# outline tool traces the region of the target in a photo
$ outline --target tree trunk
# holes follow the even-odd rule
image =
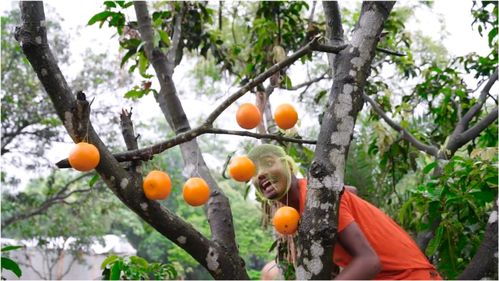
[[[343,189],[345,162],[352,136],[356,118],[363,105],[362,91],[369,73],[370,67],[383,25],[395,2],[364,2],[359,20],[353,33],[352,40],[346,48],[335,56],[333,68],[333,83],[330,93],[326,111],[323,119],[315,152],[315,156],[308,177],[308,189],[306,205],[299,229],[298,260],[296,275],[298,279],[330,279],[332,267],[332,251],[336,238],[340,193]]]
[[[477,280],[486,277],[497,277],[498,271],[498,202],[496,197],[494,207],[489,217],[483,240],[478,249],[475,255],[464,271],[456,278],[460,280]]]

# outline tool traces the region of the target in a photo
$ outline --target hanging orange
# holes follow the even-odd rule
[[[254,104],[248,103],[243,103],[239,108],[236,113],[236,120],[240,127],[246,129],[252,129],[256,127],[261,121],[261,114],[259,109]]]
[[[297,230],[300,217],[298,211],[294,208],[287,206],[285,206],[278,209],[274,215],[273,220],[273,224],[277,232],[281,234],[286,235],[294,234]]]
[[[69,155],[68,159],[71,166],[76,170],[84,172],[89,171],[95,168],[99,164],[100,158],[100,154],[97,148],[92,144],[84,142],[80,142],[75,145],[72,149]]]
[[[168,174],[164,172],[158,170],[150,171],[143,181],[143,190],[146,197],[151,200],[162,200],[166,199],[169,195],[171,191],[171,180]]]
[[[208,185],[205,180],[199,177],[193,177],[188,179],[183,186],[183,197],[186,202],[192,206],[199,206],[205,204],[208,200],[210,196],[210,190]]]
[[[274,119],[277,125],[282,129],[289,129],[293,127],[294,127],[297,122],[298,119],[298,115],[295,109],[292,105],[288,104],[280,104],[276,109],[274,115]]]
[[[237,156],[232,159],[228,167],[230,176],[236,181],[245,182],[249,181],[255,174],[256,172],[256,167],[252,160],[251,160],[246,156]]]

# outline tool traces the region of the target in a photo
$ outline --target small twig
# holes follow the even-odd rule
[[[395,130],[399,132],[404,139],[408,141],[412,144],[418,149],[431,155],[437,157],[438,153],[438,148],[430,145],[427,145],[416,139],[411,133],[388,117],[385,112],[381,109],[379,105],[367,95],[362,91],[362,96],[364,100],[368,102],[376,113],[389,125]]]
[[[383,48],[379,47],[377,47],[376,50],[380,52],[388,54],[397,56],[401,57],[403,56],[407,56],[407,54],[398,52]]]

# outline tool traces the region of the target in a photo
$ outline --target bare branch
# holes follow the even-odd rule
[[[120,116],[120,125],[122,129],[122,134],[124,138],[128,151],[137,150],[138,148],[137,138],[134,131],[133,124],[131,118],[132,113],[132,109],[129,111],[122,109]],[[130,166],[129,171],[132,176],[132,178],[136,180],[139,185],[141,180],[141,161],[137,160],[133,160]]]
[[[480,95],[475,105],[472,106],[466,113],[462,118],[461,122],[456,127],[457,130],[456,133],[459,133],[467,129],[467,127],[472,119],[480,110],[485,102],[490,90],[498,78],[498,70],[496,70],[490,77],[488,81],[482,90]]]
[[[395,122],[388,117],[384,111],[380,108],[378,104],[367,95],[363,91],[362,95],[363,99],[369,103],[372,107],[375,112],[388,124],[395,130],[401,133],[402,138],[408,141],[418,149],[433,156],[437,157],[438,153],[438,148],[433,146],[424,144],[415,138],[412,134]]]
[[[344,32],[343,27],[341,21],[341,16],[339,4],[337,1],[322,1],[325,16],[326,20],[326,43],[331,45],[338,44],[344,44]],[[331,70],[333,67],[335,56],[334,54],[328,54],[328,59]]]
[[[317,2],[318,1],[313,1],[312,4],[312,6],[310,14],[308,19],[309,25],[309,27],[312,23],[314,18],[315,10]]]
[[[398,52],[391,50],[379,47],[377,47],[376,50],[380,52],[388,54],[397,56],[401,57],[403,56],[407,56],[407,54]]]
[[[159,232],[170,240],[183,248],[202,264],[206,265],[206,256],[211,251],[221,252],[221,247],[207,239],[190,225],[174,214],[163,207],[158,202],[148,200],[140,188],[130,183],[130,176],[119,164],[95,132],[90,122],[88,128],[88,140],[98,147],[101,157],[99,165],[96,169],[106,184],[116,195],[121,201]],[[50,97],[59,117],[63,122],[68,132],[75,142],[84,137],[75,133],[85,125],[87,120],[76,120],[79,116],[74,108],[85,105],[84,100],[76,101],[70,89],[51,52],[47,41],[45,19],[42,2],[36,1],[20,2],[23,26],[17,28],[16,37],[21,44],[22,50],[33,67],[44,87]],[[183,238],[179,239],[178,233],[182,233]]]
[[[339,5],[337,1],[323,1],[323,5],[324,11],[326,18],[326,36],[328,43],[332,45],[343,44],[344,42],[344,32],[343,27],[341,21],[341,15]]]
[[[228,130],[213,128],[204,125],[177,135],[175,137],[148,147],[114,154],[115,159],[119,162],[123,162],[135,160],[150,160],[153,156],[179,144],[184,143],[204,134],[221,134],[245,136],[261,139],[271,139],[281,141],[297,143],[315,144],[316,140],[308,140],[286,137],[274,134],[261,134],[244,131],[240,131]],[[69,161],[65,159],[56,163],[57,168],[70,168]]]
[[[13,216],[2,221],[2,228],[6,227],[12,224],[21,220],[27,219],[44,213],[51,207],[56,204],[61,202],[61,200],[67,197],[73,193],[69,193],[66,197],[64,194],[69,188],[70,186],[84,178],[92,175],[94,173],[85,173],[65,183],[65,185],[53,196],[46,199],[45,201],[41,203],[39,207],[31,210],[23,210],[14,215]]]
[[[490,125],[497,120],[498,116],[498,107],[495,107],[490,113],[472,127],[458,135],[453,135],[448,144],[447,147],[452,153],[464,145],[468,142],[475,138],[484,130]]]
[[[182,20],[184,16],[185,10],[185,3],[181,3],[183,6],[178,14],[175,15],[175,21],[173,27],[173,31],[172,46],[168,52],[167,54],[167,58],[169,66],[168,68],[169,72],[170,77],[173,73],[176,66],[176,58],[178,54],[176,54],[182,50],[178,48],[181,46],[182,28]],[[173,3],[173,5],[177,4],[178,3]]]
[[[234,102],[246,93],[259,84],[264,82],[268,78],[280,70],[290,65],[303,56],[314,50],[320,50],[325,51],[338,52],[345,48],[347,45],[335,46],[327,46],[316,43],[319,37],[315,37],[313,40],[297,51],[289,56],[284,60],[280,62],[275,64],[266,71],[262,73],[255,78],[251,81],[246,84],[236,92],[230,96],[217,107],[208,117],[205,123],[212,124],[220,114]]]
[[[284,89],[293,91],[296,90],[297,90],[303,87],[308,87],[313,84],[324,79],[330,79],[330,77],[326,77],[328,73],[329,72],[326,72],[320,76],[313,79],[309,81],[307,81],[303,83],[296,85],[290,88],[284,88]]]

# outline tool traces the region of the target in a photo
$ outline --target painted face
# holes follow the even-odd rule
[[[272,154],[267,154],[261,156],[255,164],[257,168],[256,176],[253,179],[253,183],[266,198],[272,200],[279,199],[287,192],[290,181],[290,172],[288,166],[284,160]]]

